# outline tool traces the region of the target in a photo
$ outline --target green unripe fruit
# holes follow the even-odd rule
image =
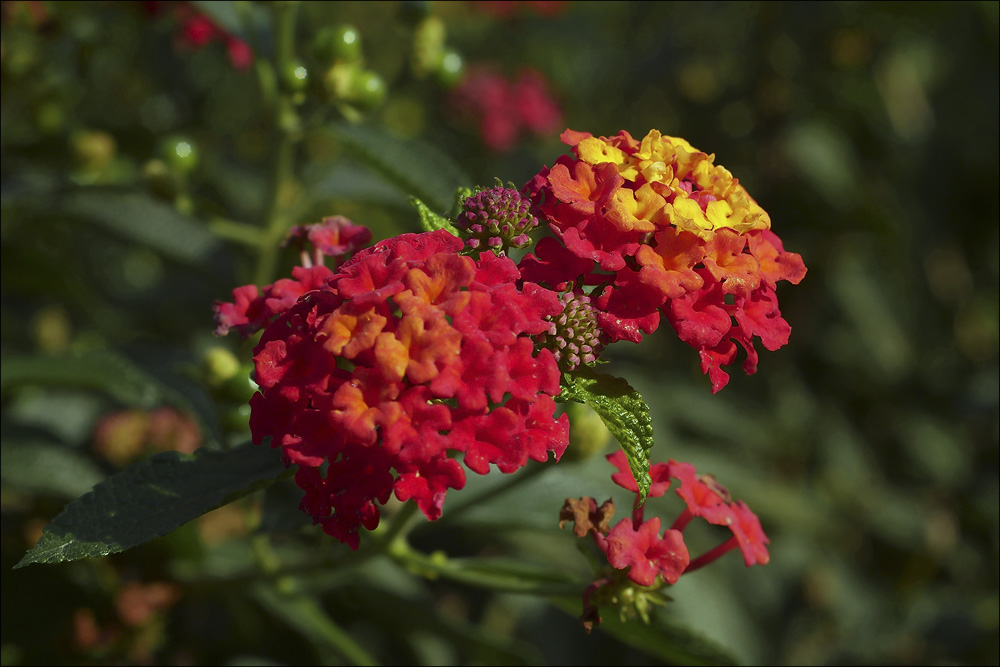
[[[75,132],[71,137],[70,142],[75,159],[84,169],[98,170],[106,166],[114,159],[116,152],[116,143],[113,137],[106,132],[93,130]]]
[[[191,139],[180,135],[173,135],[163,139],[160,143],[160,154],[165,163],[178,173],[189,173],[197,167],[199,157],[196,145]]]
[[[180,188],[179,177],[176,172],[171,170],[163,160],[157,159],[150,159],[143,167],[142,176],[150,190],[155,196],[165,200],[173,200]]]
[[[331,64],[337,61],[357,61],[362,57],[360,33],[351,25],[339,25],[339,26],[323,28],[317,34],[313,43],[313,51],[317,59],[324,64]]]
[[[306,67],[300,61],[295,61],[287,66],[282,74],[282,79],[286,89],[292,92],[300,92],[305,90],[309,83],[309,73]]]
[[[607,447],[612,437],[601,417],[587,405],[573,402],[567,404],[565,410],[570,418],[570,442],[563,456],[563,460],[585,460],[601,453]]]
[[[382,78],[374,72],[367,70],[357,70],[351,80],[348,98],[356,105],[364,109],[373,109],[380,105],[384,99],[386,94],[385,84]]]
[[[457,84],[461,78],[464,72],[464,61],[461,55],[455,50],[450,48],[443,51],[438,67],[434,73],[437,81],[442,85],[449,88]]]

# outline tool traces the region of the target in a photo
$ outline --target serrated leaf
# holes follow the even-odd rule
[[[126,357],[109,350],[95,350],[86,353],[60,356],[5,357],[0,368],[0,391],[6,391],[18,385],[34,385],[85,388],[103,392],[125,405],[149,410],[165,403],[197,417],[207,443],[217,443],[220,439],[217,424],[210,413],[168,382],[145,370]]]
[[[5,439],[0,450],[0,478],[5,486],[21,490],[48,494],[68,499],[74,499],[85,493],[104,479],[105,475],[97,464],[80,451],[60,444],[40,441],[12,441]]]
[[[598,414],[619,443],[626,455],[639,489],[639,503],[644,502],[650,488],[649,453],[654,443],[652,424],[648,406],[640,394],[624,379],[595,371],[587,367],[582,367],[575,372],[563,374],[562,390],[558,398],[563,401],[570,400],[587,404]]]
[[[451,222],[448,218],[435,213],[419,199],[415,197],[411,197],[409,202],[417,209],[422,229],[426,232],[432,232],[438,230],[443,229],[456,236],[460,236],[458,230]]]
[[[44,529],[41,539],[18,563],[15,568],[37,563],[46,564],[102,556],[123,551],[169,533],[205,513],[271,484],[286,471],[279,453],[266,446],[247,444],[225,451],[199,449],[194,453],[164,452],[132,466],[100,483],[90,492],[72,502]]]
[[[416,196],[435,210],[447,210],[451,204],[455,189],[470,180],[453,161],[435,147],[420,141],[399,139],[373,127],[337,124],[329,128],[350,153],[362,160],[384,178],[408,195]]]

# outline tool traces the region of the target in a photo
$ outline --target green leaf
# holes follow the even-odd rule
[[[595,628],[611,635],[643,652],[657,657],[667,664],[694,665],[731,665],[739,663],[728,651],[716,643],[676,622],[665,611],[656,612],[651,623],[647,624],[638,618],[623,621],[613,609],[601,608],[602,623]],[[576,617],[582,610],[581,598],[555,598],[551,601],[564,611]]]
[[[650,486],[649,463],[649,452],[654,444],[652,423],[648,406],[639,393],[624,379],[595,371],[587,367],[582,367],[572,373],[563,374],[562,390],[558,397],[562,401],[569,400],[587,404],[598,414],[619,443],[626,455],[632,472],[638,484],[640,503],[645,501]]]
[[[213,443],[220,441],[217,421],[208,409],[200,405],[182,391],[171,386],[169,382],[142,368],[126,357],[109,350],[93,350],[85,353],[61,356],[4,357],[0,370],[0,392],[5,392],[17,386],[32,385],[84,388],[104,392],[125,406],[150,409],[165,403],[196,416],[202,428],[206,442]]]
[[[435,213],[419,199],[411,196],[410,201],[417,210],[419,215],[422,229],[426,232],[430,232],[443,229],[456,236],[459,236],[459,231],[451,222],[448,218]]]
[[[180,213],[173,207],[144,194],[96,188],[72,192],[60,202],[60,210],[91,222],[127,239],[149,248],[171,259],[192,264],[205,264],[221,246],[209,229],[195,220]]]
[[[44,529],[41,539],[14,568],[36,563],[47,564],[118,553],[169,533],[205,513],[271,484],[286,471],[278,452],[268,447],[247,443],[231,450],[219,451],[202,448],[192,454],[165,452],[130,467],[99,484],[90,492],[70,504]]]
[[[87,492],[106,477],[100,468],[81,451],[59,444],[41,441],[12,441],[4,439],[0,454],[0,478],[5,486],[26,491],[48,494],[68,499],[74,499]]]
[[[470,180],[452,160],[433,146],[419,141],[403,140],[371,127],[337,124],[330,129],[346,150],[367,164],[389,182],[393,184],[408,195],[416,196],[435,210],[447,210],[452,205],[455,190]]]

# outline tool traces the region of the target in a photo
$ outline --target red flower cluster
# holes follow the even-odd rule
[[[461,452],[466,467],[485,475],[493,463],[504,474],[520,469],[530,459],[544,461],[552,451],[558,460],[568,443],[568,417],[555,418],[554,396],[560,391],[558,362],[547,348],[536,352],[531,337],[551,330],[551,319],[563,310],[557,294],[531,283],[521,283],[518,268],[510,259],[486,253],[478,260],[459,254],[464,242],[444,231],[422,234],[403,234],[360,252],[333,273],[323,266],[296,269],[294,280],[279,281],[258,296],[252,285],[234,290],[234,303],[217,305],[218,332],[241,326],[246,332],[273,318],[255,349],[256,380],[261,390],[251,400],[251,430],[256,444],[271,436],[289,463],[300,466],[295,479],[306,494],[301,507],[331,535],[357,549],[360,526],[372,530],[380,520],[379,508],[393,492],[399,500],[413,499],[429,520],[439,518],[447,489],[464,487],[464,471],[448,452]]]
[[[710,476],[698,476],[693,465],[672,460],[667,463],[653,464],[650,468],[651,483],[648,498],[663,496],[670,487],[672,478],[681,481],[676,493],[685,501],[686,507],[669,528],[661,533],[661,521],[658,516],[644,521],[644,506],[639,505],[638,487],[624,453],[620,450],[606,457],[619,471],[611,476],[616,484],[636,494],[636,504],[631,516],[610,527],[610,521],[616,509],[610,500],[599,507],[593,498],[567,499],[560,513],[560,528],[568,521],[574,521],[574,533],[580,538],[590,534],[617,574],[599,578],[584,593],[584,623],[587,629],[600,622],[598,607],[614,598],[625,583],[622,574],[635,584],[646,587],[658,587],[658,577],[666,584],[675,584],[682,575],[703,567],[729,551],[739,547],[747,566],[769,563],[768,540],[755,514],[741,501],[732,501],[727,491]],[[710,523],[727,527],[733,533],[729,539],[692,561],[681,534],[695,515]]]
[[[500,75],[487,69],[481,68],[471,70],[451,95],[450,105],[459,115],[470,119],[478,125],[483,140],[487,147],[498,152],[509,150],[525,129],[540,135],[554,132],[561,122],[562,114],[560,107],[552,97],[542,73],[532,69],[523,69],[512,83]]]
[[[744,371],[755,373],[758,356],[753,340],[758,337],[766,349],[775,350],[786,343],[791,329],[779,312],[775,286],[782,279],[797,284],[807,272],[799,254],[785,252],[780,239],[770,231],[770,218],[726,169],[713,164],[714,156],[695,150],[685,140],[650,131],[640,142],[624,130],[609,138],[568,130],[561,137],[574,151],[535,176],[523,189],[532,198],[539,218],[547,221],[556,237],[543,239],[521,265],[524,277],[560,290],[589,288],[600,324],[612,339],[637,342],[656,329],[663,314],[682,340],[699,350],[702,370],[709,375],[715,393],[727,383],[730,376],[721,368],[735,361],[738,343],[745,351]]]

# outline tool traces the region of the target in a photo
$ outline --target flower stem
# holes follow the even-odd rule
[[[690,562],[683,574],[687,574],[700,568],[714,561],[720,557],[738,546],[737,538],[734,536],[721,544]]]
[[[273,113],[273,120],[276,142],[263,234],[260,239],[254,282],[259,285],[267,284],[273,280],[280,250],[279,243],[289,224],[284,213],[289,193],[293,189],[295,148],[300,133],[300,122],[291,94],[278,84]],[[270,71],[261,79],[275,79],[279,73],[290,67],[294,59],[295,24],[298,7],[298,2],[273,2],[275,44],[273,61]]]

